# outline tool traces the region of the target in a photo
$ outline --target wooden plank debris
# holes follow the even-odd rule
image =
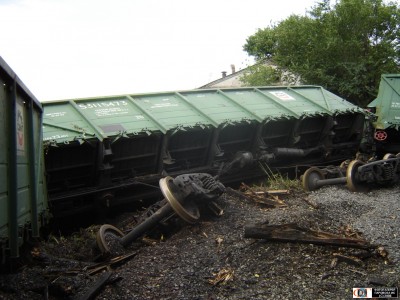
[[[259,195],[259,194],[276,195],[289,195],[290,193],[290,191],[286,189],[284,190],[276,190],[260,191],[255,191],[255,193]]]
[[[345,262],[352,265],[357,266],[362,266],[363,264],[362,260],[356,257],[352,256],[346,256],[338,253],[334,253],[333,256],[340,262]]]
[[[263,193],[263,196],[260,196],[260,193],[244,183],[241,183],[241,189],[244,189],[246,194],[249,194],[254,201],[261,204],[272,205],[274,205],[274,207],[282,206],[286,206],[286,204],[276,195],[282,194],[283,189],[278,191],[282,193],[269,193],[268,191]],[[289,192],[285,190],[285,195]]]
[[[245,226],[244,237],[247,238],[251,238],[262,239],[270,241],[282,242],[301,243],[324,245],[365,249],[371,249],[376,248],[364,239],[347,238],[326,232],[309,230],[311,229],[302,228],[295,224],[284,224],[282,225],[272,225],[250,226]]]
[[[270,199],[259,196],[255,194],[248,195],[240,191],[238,191],[228,187],[226,190],[226,194],[236,197],[240,198],[239,199],[257,203],[269,208],[284,207],[286,207],[286,205],[282,200]]]
[[[122,263],[137,255],[137,252],[133,252],[126,255],[124,255],[118,256],[113,258],[108,261],[89,266],[84,269],[89,272],[87,273],[90,275],[96,274],[96,273],[105,269],[110,269],[114,266],[120,263]]]
[[[89,288],[85,293],[85,294],[78,298],[78,300],[87,300],[94,299],[98,294],[103,287],[108,281],[112,273],[110,272],[104,272],[100,277],[94,284],[94,285]]]

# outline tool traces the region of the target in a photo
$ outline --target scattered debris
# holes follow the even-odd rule
[[[378,254],[383,258],[387,258],[388,257],[388,253],[383,246],[379,246],[377,249]]]
[[[355,230],[354,230],[350,225],[340,226],[339,230],[344,236],[348,237],[361,238],[361,233]]]
[[[309,205],[313,208],[315,209],[319,209],[319,205],[312,200],[308,197],[304,198],[306,197],[300,197],[300,199],[307,203]]]
[[[336,267],[338,263],[338,259],[336,256],[332,261],[330,267],[332,269]]]
[[[371,277],[370,279],[369,277],[368,284],[372,285],[385,286],[388,284],[387,279],[380,277]]]
[[[152,246],[156,245],[158,241],[145,236],[146,237],[143,237],[141,241],[145,244],[151,246]],[[163,236],[161,239],[162,241]]]
[[[111,276],[112,273],[110,272],[104,272],[100,277],[95,283],[94,285],[90,287],[84,295],[78,298],[78,300],[87,300],[94,299],[98,294],[102,288],[107,282]]]
[[[330,272],[325,272],[327,273],[323,273],[320,278],[321,280],[322,281],[327,279],[332,276],[334,276],[334,274]]]
[[[105,269],[109,270],[109,269],[127,261],[132,258],[136,256],[138,252],[135,252],[124,255],[118,256],[113,258],[108,261],[96,264],[85,268],[84,270],[87,271],[89,275],[92,275],[96,273]]]
[[[223,284],[227,283],[228,281],[232,281],[234,277],[234,270],[230,268],[223,268],[217,273],[215,273],[213,274],[214,278],[207,281],[212,285]]]
[[[238,198],[244,200],[257,203],[269,208],[286,207],[286,205],[283,201],[278,198],[265,198],[260,196],[255,192],[250,192],[249,194],[239,191],[233,189],[228,187],[226,190],[227,194]]]
[[[378,255],[382,257],[384,260],[387,265],[389,263],[388,256],[389,255],[385,248],[383,246],[379,246],[376,251]]]
[[[320,231],[315,231],[297,226],[296,224],[285,224],[283,225],[273,225],[251,226],[245,227],[244,238],[253,238],[264,239],[270,241],[285,242],[314,244],[335,246],[368,249],[375,248],[365,240],[350,238],[344,238],[338,235]]]
[[[269,196],[267,195],[274,196],[285,195],[289,195],[290,193],[290,191],[286,189],[284,190],[277,190],[259,191],[254,191],[255,194],[260,195],[264,195]],[[247,185],[246,186],[247,188]]]
[[[354,273],[355,273],[359,274],[363,276],[367,276],[367,273],[357,270],[351,269],[347,269],[350,271]]]
[[[223,215],[224,214],[224,210],[214,201],[211,201],[207,206],[210,211],[216,216],[218,216],[218,217]]]
[[[314,192],[310,198],[324,204],[320,209],[312,209],[304,202],[299,199],[299,194],[279,195],[289,207],[285,209],[262,209],[253,201],[241,201],[236,197],[224,196],[224,201],[219,203],[225,212],[222,218],[203,220],[198,224],[181,228],[172,235],[162,225],[163,235],[169,238],[161,242],[159,231],[154,239],[154,231],[139,242],[123,249],[121,255],[111,257],[99,256],[100,252],[94,244],[95,234],[100,226],[85,229],[77,235],[51,237],[31,250],[29,258],[33,265],[22,269],[20,273],[0,277],[0,299],[79,299],[90,298],[99,293],[96,299],[171,299],[251,299],[278,298],[283,294],[292,299],[300,298],[298,291],[314,299],[346,299],[352,296],[351,286],[396,286],[399,281],[399,262],[397,226],[398,218],[394,220],[386,218],[398,210],[398,189],[388,189],[363,195],[352,193],[341,187],[329,187]],[[299,227],[335,233],[336,237],[362,240],[361,236],[367,240],[384,246],[368,251],[364,249],[316,246],[312,244],[272,243],[243,237],[243,228],[250,220],[261,227],[266,227],[266,219],[271,224],[295,224]],[[128,228],[126,219],[132,220],[132,216],[127,211],[109,222],[120,228]],[[311,236],[307,229],[304,234],[295,233],[306,238]],[[274,237],[287,237],[280,234],[277,227]],[[252,188],[262,198],[265,193]],[[383,260],[389,257],[390,250],[390,264],[385,264]],[[107,281],[105,273],[112,273]]]
[[[221,237],[217,237],[216,240],[218,250],[219,250],[222,244],[223,240],[223,238]]]
[[[262,191],[256,191],[244,183],[242,181],[240,189],[245,191],[246,194],[249,194],[253,196],[256,202],[261,203],[265,203],[263,202],[267,200],[271,201],[275,201],[282,206],[286,206],[286,204],[280,199],[279,199],[278,195],[282,195],[282,194],[286,195],[290,194],[288,190],[282,190]],[[262,194],[264,197],[259,196]]]
[[[363,264],[363,262],[359,258],[352,256],[346,256],[338,253],[334,253],[333,255],[337,260],[339,262],[345,262],[352,265],[357,266],[362,266]]]

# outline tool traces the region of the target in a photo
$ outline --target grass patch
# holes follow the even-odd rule
[[[292,179],[288,178],[288,175],[282,175],[281,173],[277,172],[273,172],[269,166],[260,162],[260,167],[267,177],[267,180],[266,185],[268,189],[274,190],[285,189],[294,191],[298,190],[302,190],[301,182],[300,181],[296,179]]]

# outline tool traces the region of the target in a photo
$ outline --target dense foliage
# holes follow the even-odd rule
[[[331,4],[329,0],[323,0],[318,3],[304,16],[293,15],[278,23],[259,30],[247,39],[244,49],[247,53],[260,61],[271,60],[282,70],[289,70],[301,76],[303,83],[322,85],[327,89],[359,105],[365,105],[376,96],[381,74],[386,73],[399,73],[400,59],[400,11],[399,4],[395,2],[386,3],[381,0],[338,0],[335,4]],[[243,79],[249,85],[260,84],[260,77],[264,76],[257,72],[257,68],[250,71]],[[265,76],[264,84],[270,84],[272,76]]]

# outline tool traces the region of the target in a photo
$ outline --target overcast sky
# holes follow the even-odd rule
[[[303,15],[317,2],[313,0],[204,0],[198,1],[182,0],[0,0],[0,54],[38,99],[42,101],[60,99],[165,91],[193,89],[220,78],[223,71],[231,72],[231,64],[235,65],[237,71],[247,66],[253,62],[242,49],[247,37],[255,33],[258,28],[264,28],[293,14]]]

